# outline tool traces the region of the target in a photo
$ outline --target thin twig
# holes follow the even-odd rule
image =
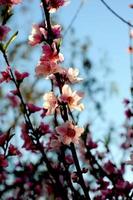
[[[74,160],[78,175],[80,183],[85,195],[86,200],[91,200],[91,199],[89,195],[88,189],[85,184],[85,183],[81,170],[79,162],[75,148],[74,143],[72,143],[70,144],[72,153]]]
[[[80,184],[83,190],[84,194],[86,200],[90,200],[90,198],[89,193],[84,181],[80,166],[75,147],[73,143],[71,143],[71,149],[74,160],[78,175],[79,175]],[[46,21],[48,28],[48,34],[50,39],[51,39],[50,43],[52,44],[53,40],[52,33],[51,29],[52,31],[50,20],[50,16],[49,12],[47,8],[47,5],[45,1],[41,0],[41,1],[43,5],[45,15],[46,19]],[[61,109],[61,115],[65,123],[68,119],[68,117],[67,108],[65,104],[63,104],[63,109]],[[58,73],[56,73],[56,81],[57,81],[59,86],[60,94],[62,94],[62,83],[60,79],[60,77]],[[71,23],[72,24],[74,19],[76,18],[79,11],[78,10],[75,17],[74,15],[74,18]],[[84,3],[82,2],[81,2],[82,4]],[[80,6],[81,8],[81,5]]]
[[[124,23],[129,26],[133,28],[133,25],[122,17],[109,6],[104,0],[100,0],[107,9],[115,16]]]
[[[47,38],[48,41],[47,42],[51,45],[53,41],[53,34],[51,24],[50,18],[50,14],[47,8],[47,4],[45,0],[42,1],[42,0],[41,1],[43,6],[45,17],[46,17],[46,21],[48,33],[48,40]]]
[[[78,8],[77,9],[71,21],[70,22],[70,23],[64,32],[63,37],[64,39],[66,35],[71,28],[73,24],[78,16],[79,12],[80,12],[82,7],[83,7],[84,2],[82,0],[81,3],[80,3]]]

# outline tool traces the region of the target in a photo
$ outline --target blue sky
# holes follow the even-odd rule
[[[113,14],[108,11],[106,7],[102,4],[100,0],[86,0],[83,6],[78,15],[78,16],[73,25],[76,31],[76,35],[80,38],[84,37],[89,36],[92,42],[92,45],[90,51],[90,57],[93,62],[93,64],[97,65],[101,56],[106,52],[108,55],[108,61],[109,65],[113,70],[112,81],[116,82],[119,90],[119,95],[111,99],[111,101],[107,102],[106,107],[109,112],[107,111],[108,118],[114,120],[118,120],[120,124],[124,117],[124,107],[122,103],[123,99],[130,97],[130,75],[129,56],[127,50],[129,43],[128,30],[128,26],[115,17]],[[133,3],[131,0],[105,0],[110,6],[112,8],[124,18],[128,21],[133,21],[133,10],[128,7],[129,4]],[[60,21],[67,27],[69,24],[81,1],[73,0],[67,7],[63,8],[58,12]],[[68,33],[68,37],[65,38],[65,40],[69,39],[70,35]]]

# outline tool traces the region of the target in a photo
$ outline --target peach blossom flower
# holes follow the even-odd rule
[[[70,2],[67,0],[47,0],[47,1],[49,12],[53,13],[57,11],[56,10],[60,8],[60,7],[68,4]]]
[[[55,63],[59,62],[63,62],[64,60],[64,58],[62,54],[57,51],[56,43],[54,41],[53,43],[50,47],[50,45],[45,45],[42,47],[43,51],[43,55],[41,59],[41,60],[45,61],[44,60],[48,61],[47,60],[54,62],[57,62]]]
[[[58,64],[58,63],[63,61],[64,59],[62,54],[57,52],[56,48],[56,44],[54,43],[53,42],[52,46],[48,45],[45,45],[41,48],[43,48],[43,53],[37,66],[35,71],[37,76],[41,75],[48,76],[55,73],[59,73],[63,70],[62,69]]]
[[[58,106],[57,98],[56,97],[53,92],[49,92],[47,93],[43,96],[43,97],[45,101],[44,106],[44,108],[48,110],[46,114],[48,115],[53,114],[55,110]]]
[[[29,73],[27,72],[20,73],[18,70],[15,70],[14,73],[17,81],[21,82],[22,81],[29,76]]]
[[[8,5],[17,4],[21,2],[21,0],[0,0],[0,5]]]
[[[37,66],[35,70],[37,76],[44,76],[48,77],[50,75],[61,71],[61,67],[57,64],[53,62],[45,61],[40,61]]]
[[[32,46],[34,46],[42,42],[43,38],[42,32],[44,32],[42,30],[43,28],[36,24],[33,24],[32,28],[31,35],[29,35],[29,44]]]
[[[42,42],[43,40],[47,40],[48,38],[48,33],[46,24],[44,28],[44,25],[40,24],[39,25],[37,24],[33,24],[31,34],[29,36],[29,44],[32,46],[34,46]],[[61,26],[57,24],[58,25],[54,25],[50,28],[52,28],[53,38],[53,40],[56,42],[54,43],[58,42],[58,39],[61,38]],[[45,46],[47,46],[46,44]],[[51,48],[50,46],[49,48]]]
[[[52,26],[52,30],[54,37],[54,38],[58,39],[56,38],[61,38],[61,26],[58,24]]]
[[[81,98],[82,100],[83,94],[83,93],[76,91],[72,92],[71,87],[70,89],[69,85],[65,84],[62,88],[62,95],[60,96],[60,100],[66,103],[67,103],[71,110],[72,109],[76,109],[80,111],[82,111],[84,109],[84,105],[81,103],[80,102]]]
[[[0,83],[5,82],[3,81],[8,82],[11,80],[10,72],[10,68],[8,65],[6,69],[7,70],[0,72],[1,76],[0,77]]]
[[[58,135],[59,133],[59,140],[64,144],[68,145],[72,142],[74,143],[78,143],[79,139],[79,138],[84,131],[84,128],[79,128],[81,127],[75,126],[71,123],[73,122],[68,121],[66,122],[61,125],[57,127],[56,126],[56,131]]]
[[[54,25],[51,25],[52,32],[53,36],[53,40],[56,41],[56,39],[60,39],[61,37],[61,26],[58,24]],[[40,32],[41,31],[43,35],[46,40],[48,39],[48,34],[47,23],[44,28],[41,28]]]
[[[11,2],[13,4],[17,4],[21,2],[23,0],[9,0],[9,2]]]
[[[72,68],[69,68],[67,71],[67,77],[70,83],[76,83],[81,81],[82,80],[84,79],[78,77],[79,73],[79,70],[75,68],[76,69]]]

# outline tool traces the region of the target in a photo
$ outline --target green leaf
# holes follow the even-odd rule
[[[108,147],[109,143],[110,145],[111,139],[111,132],[109,132],[108,135],[105,136],[104,141],[106,147]]]
[[[0,43],[0,51],[3,52],[4,48],[2,43]]]
[[[8,47],[16,38],[18,34],[18,30],[17,32],[15,32],[4,46],[4,50],[6,51]]]
[[[57,40],[57,44],[56,45],[57,49],[60,49],[60,47],[62,43],[62,39],[61,38]]]

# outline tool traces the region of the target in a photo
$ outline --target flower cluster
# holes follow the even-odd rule
[[[68,145],[68,144],[72,143],[70,142],[77,143],[79,139],[79,138],[84,131],[84,129],[82,128],[77,127],[79,126],[75,126],[69,121],[66,122],[61,125],[56,127],[56,130],[59,136],[59,140],[63,143]]]
[[[43,24],[38,25],[36,24],[33,25],[31,34],[29,37],[29,44],[32,46],[42,43],[42,55],[39,61],[35,70],[37,76],[43,76],[52,80],[55,87],[58,86],[60,94],[56,94],[52,91],[44,94],[44,101],[45,99],[44,107],[47,111],[46,115],[54,115],[56,111],[56,113],[60,113],[65,123],[58,127],[56,127],[56,132],[58,136],[58,140],[64,144],[69,144],[76,141],[77,142],[81,134],[84,130],[83,128],[79,128],[73,124],[75,122],[69,121],[68,114],[75,109],[81,111],[84,109],[84,105],[80,102],[83,96],[83,92],[75,91],[73,92],[69,84],[73,84],[82,80],[82,79],[78,77],[79,71],[76,69],[70,68],[66,69],[61,66],[61,64],[64,60],[63,56],[60,52],[61,31],[61,27],[57,24],[48,26],[47,21]],[[58,0],[46,1],[47,7],[48,12],[55,11],[61,6],[62,6],[69,2],[63,0],[63,1]],[[66,109],[66,120],[63,114],[63,109]],[[49,38],[53,39],[49,42]],[[66,121],[67,118],[67,123]]]

